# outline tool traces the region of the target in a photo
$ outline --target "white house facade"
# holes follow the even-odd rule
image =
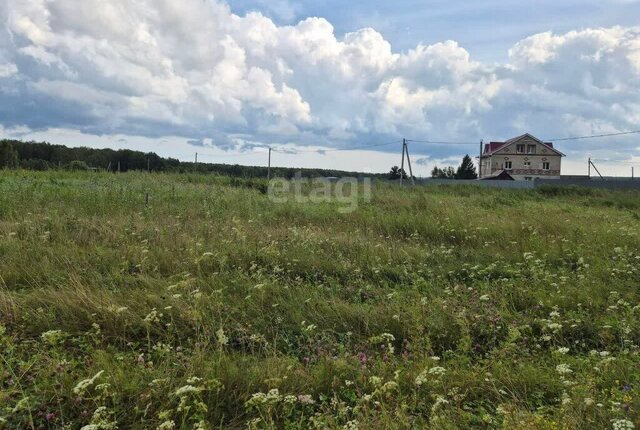
[[[525,134],[502,142],[492,142],[485,144],[480,159],[480,178],[495,177],[506,171],[514,180],[532,180],[536,178],[560,179],[561,169],[561,161],[564,154],[554,148],[553,143],[543,141],[529,134]]]

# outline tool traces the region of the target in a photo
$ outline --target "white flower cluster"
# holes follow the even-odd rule
[[[438,376],[446,374],[446,370],[444,367],[436,366],[423,371],[416,377],[415,382],[416,386],[420,386],[428,381],[430,375],[433,376]]]
[[[631,430],[635,429],[635,425],[631,421],[624,419],[615,419],[617,420],[612,420],[612,422],[613,430]]]
[[[244,404],[248,407],[257,407],[263,405],[276,405],[274,404],[282,403],[291,405],[297,403],[304,405],[310,405],[315,404],[315,401],[311,395],[305,394],[296,396],[291,394],[287,395],[281,395],[278,389],[275,388],[270,390],[266,393],[260,392],[252,394],[251,398]]]
[[[51,345],[55,345],[60,343],[66,336],[66,334],[61,330],[50,330],[41,334],[41,339],[45,342]]]
[[[104,370],[101,370],[92,377],[87,379],[82,380],[74,387],[73,392],[76,394],[80,395],[84,393],[104,372]]]

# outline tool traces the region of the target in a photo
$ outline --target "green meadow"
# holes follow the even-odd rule
[[[640,193],[579,189],[496,190],[471,187],[403,187],[374,180],[370,202],[362,198],[354,212],[343,213],[340,202],[272,202],[264,180],[193,174],[0,171],[0,429],[476,429],[631,429],[640,426]]]

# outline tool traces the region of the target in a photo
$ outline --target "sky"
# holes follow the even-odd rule
[[[0,137],[40,140],[73,146],[130,148],[191,161],[197,152],[200,161],[266,165],[266,146],[274,147],[273,166],[317,167],[380,172],[400,163],[400,138],[463,143],[459,144],[409,143],[416,174],[427,175],[434,165],[457,164],[464,153],[477,154],[479,141],[504,140],[527,132],[544,139],[640,130],[640,0],[436,1],[350,1],[228,0],[0,0]],[[605,175],[627,175],[632,165],[640,172],[640,134],[609,138],[559,142],[555,145],[568,156],[563,160],[563,174],[586,174],[587,158],[592,156]],[[365,150],[334,151],[370,145],[380,145]]]

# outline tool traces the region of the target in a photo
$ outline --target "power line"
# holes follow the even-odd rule
[[[640,165],[640,160],[638,161],[627,161],[621,160],[601,159],[593,159],[593,158],[590,160],[605,163],[623,164],[636,165]]]
[[[350,151],[371,148],[384,146],[401,143],[401,140],[394,140],[396,141],[381,143],[373,144],[358,146],[347,148],[324,149],[306,150],[301,150],[283,151],[274,149],[273,151],[278,153],[291,154],[293,155],[303,153],[321,153],[331,152]]]
[[[401,143],[400,139],[390,142],[381,143],[357,146],[345,148],[325,149],[301,150],[291,149],[293,150],[281,149],[277,149],[266,145],[262,146],[254,146],[252,150],[244,153],[234,154],[199,154],[200,156],[213,157],[228,157],[252,155],[258,153],[254,149],[265,149],[267,150],[271,148],[272,152],[283,154],[293,155],[305,153],[318,153],[346,151],[350,151],[371,148],[384,146]]]
[[[550,141],[566,141],[586,139],[590,139],[604,137],[608,137],[625,135],[636,134],[640,133],[640,129],[635,131],[621,132],[603,134],[583,136],[571,137],[566,138],[544,139]]]
[[[479,141],[475,142],[456,142],[448,141],[426,140],[417,140],[407,139],[406,142],[418,143],[433,144],[440,144],[461,145],[477,145]]]
[[[381,143],[364,145],[345,148],[325,149],[301,150],[292,150],[271,148],[272,152],[288,155],[295,155],[309,153],[314,153],[323,154],[329,152],[336,152],[360,150],[397,144],[402,141],[398,139],[394,141]],[[640,133],[640,130],[621,132],[571,137],[562,138],[544,139],[544,141],[551,141],[555,142],[564,141],[572,141],[608,137],[636,134]],[[406,139],[406,142],[423,144],[446,145],[477,145],[480,140],[473,142],[456,141],[434,140],[428,140]],[[245,153],[233,154],[200,154],[201,156],[210,157],[219,157],[223,158],[230,157],[239,157],[260,154],[254,149],[271,149],[268,145],[259,146],[255,145],[251,151]]]
[[[562,138],[542,139],[545,141],[550,141],[554,142],[563,141],[568,141],[609,137],[627,135],[636,134],[640,133],[640,130],[633,131],[610,133],[593,135],[579,136]],[[407,139],[407,142],[433,144],[461,145],[477,145],[480,139],[476,142],[445,141],[441,140],[421,140]]]

